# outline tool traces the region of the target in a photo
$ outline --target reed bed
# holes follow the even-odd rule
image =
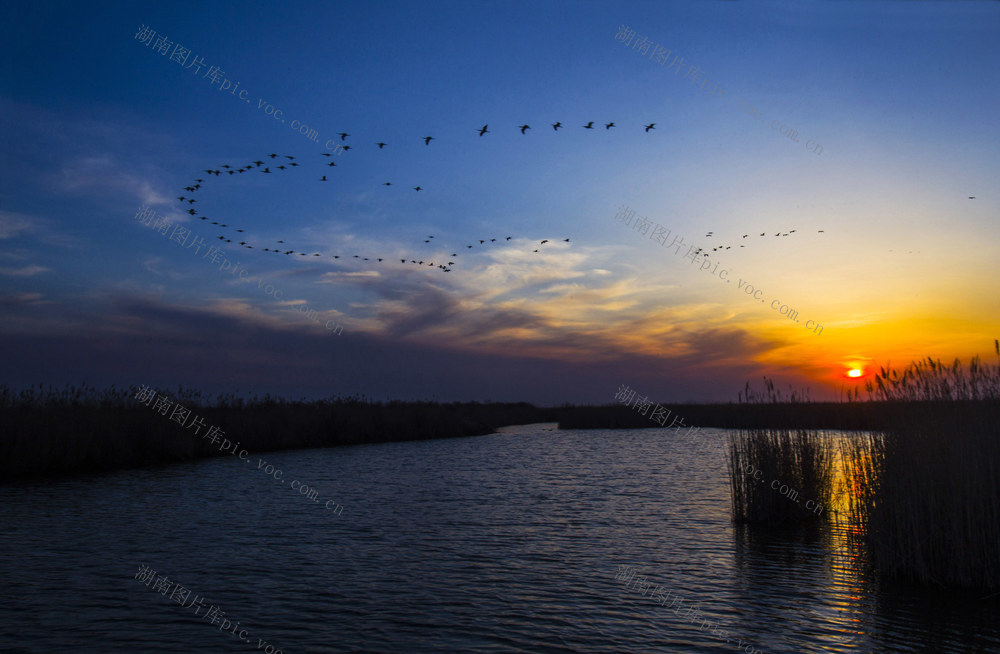
[[[103,471],[225,455],[219,448],[133,398],[134,390],[113,388],[102,390],[87,386],[56,388],[33,387],[19,391],[0,384],[0,483],[20,478]],[[356,396],[311,401],[282,399],[270,396],[245,398],[229,393],[209,398],[194,390],[181,388],[174,391],[158,389],[158,395],[164,395],[202,417],[206,426],[217,426],[227,437],[252,453],[288,449],[491,434],[500,425],[539,422],[539,410],[529,404],[398,402],[379,402]]]
[[[882,367],[865,386],[867,401],[856,391],[843,406],[847,412],[857,411],[864,405],[873,406],[878,425],[871,431],[858,431],[835,447],[827,434],[817,431],[752,428],[738,430],[730,436],[729,468],[731,477],[733,520],[742,523],[806,522],[819,519],[771,489],[770,479],[780,479],[804,496],[844,507],[848,524],[857,525],[856,536],[874,570],[884,578],[946,588],[967,588],[997,593],[1000,584],[1000,342],[993,341],[999,364],[985,365],[975,356],[966,367],[959,359],[949,365],[928,357],[899,370]],[[748,385],[740,400],[755,406],[800,403],[803,396],[785,397],[766,379],[764,392],[754,392]],[[833,481],[838,467],[842,470],[842,496],[834,497]],[[758,478],[746,473],[759,470]]]
[[[958,359],[950,366],[930,358],[915,362],[901,372],[883,369],[865,386],[871,400],[904,403],[909,410],[897,414],[888,428],[852,441],[844,452],[844,470],[849,490],[849,510],[853,519],[863,526],[862,538],[876,570],[885,577],[941,587],[961,587],[993,592],[1000,590],[1000,383],[1000,366],[983,366],[977,356],[966,369]],[[994,346],[1000,358],[1000,342]]]
[[[810,500],[820,507],[828,507],[832,504],[836,449],[830,433],[812,430],[745,429],[730,436],[728,465],[731,486],[733,520],[740,523],[808,523],[823,520],[828,512],[807,509],[805,503]],[[794,493],[782,492],[784,488],[792,489]]]

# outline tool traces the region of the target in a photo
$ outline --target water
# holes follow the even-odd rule
[[[884,588],[857,572],[836,528],[806,533],[740,529],[731,524],[722,431],[709,430],[687,439],[669,430],[553,431],[551,425],[530,425],[482,437],[263,454],[261,458],[281,470],[282,483],[258,468],[257,454],[244,464],[235,456],[168,467],[0,487],[0,652],[247,652],[479,652],[977,652],[1000,651],[1000,611],[997,600]],[[704,629],[682,610],[671,610],[615,578],[620,565],[629,565],[719,626]],[[134,578],[143,564],[202,598],[202,608],[183,606]],[[294,479],[317,491],[316,502],[289,487]],[[204,617],[212,605],[224,612],[213,626]],[[732,643],[710,632],[724,629]]]

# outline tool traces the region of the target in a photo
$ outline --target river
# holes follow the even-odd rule
[[[731,522],[724,431],[707,429],[688,437],[671,430],[559,431],[547,424],[509,427],[489,436],[256,454],[106,474],[0,485],[0,651],[7,652],[797,652],[1000,652],[1000,605],[993,599],[885,586],[859,572],[839,526],[803,531],[739,528]],[[684,604],[669,608],[615,576],[625,565]]]

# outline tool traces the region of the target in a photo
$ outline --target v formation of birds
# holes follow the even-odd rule
[[[280,155],[271,152],[263,159],[258,159],[236,168],[228,164],[222,164],[219,169],[203,169],[206,174],[218,177],[224,174],[235,175],[253,171],[268,174],[290,170],[301,166],[292,155]],[[311,253],[287,247],[285,240],[281,238],[269,247],[258,247],[261,251],[278,254],[320,257],[324,255],[318,252]],[[402,264],[425,265],[449,272],[459,254],[455,252],[446,257],[449,262],[436,264],[418,256],[400,259]],[[215,225],[221,230],[234,229],[236,233],[243,233],[244,229],[235,227],[205,215],[199,215],[197,210],[190,208],[186,211],[191,215]],[[477,247],[484,247],[499,243],[503,244],[512,240],[511,235],[502,238],[498,236],[474,240],[472,244],[467,244],[464,249],[473,249]],[[360,254],[346,255],[334,254],[331,259],[355,259],[380,263],[390,258],[386,256],[364,256]],[[202,189],[205,179],[200,177],[183,189],[190,195]],[[350,151],[353,147],[345,141],[351,135],[344,132],[338,134],[344,143],[343,150]],[[238,236],[228,237],[224,231],[217,239],[226,243],[232,243]],[[532,253],[540,253],[540,248],[556,239],[542,239]],[[255,245],[246,240],[241,240],[236,244],[247,249],[254,249]],[[487,123],[476,130],[480,137],[490,133]],[[179,202],[193,204],[197,199],[187,196],[178,196]],[[319,182],[328,182],[333,171],[329,171],[318,178]],[[372,142],[377,149],[382,150],[390,144],[382,141]],[[433,136],[423,136],[425,147],[437,138]],[[523,136],[531,127],[525,124],[517,127]],[[560,121],[550,125],[555,132],[564,127]],[[655,129],[655,123],[642,126],[645,132]],[[594,129],[594,120],[581,126],[585,129]],[[616,127],[614,121],[604,124],[606,131]],[[331,168],[337,167],[332,159],[326,165]],[[424,191],[420,185],[411,188],[417,192]],[[423,243],[431,243],[434,236],[429,236]],[[393,185],[390,180],[382,184],[388,188]],[[331,153],[323,152],[322,156],[331,157]],[[563,238],[563,242],[570,242],[571,238]],[[285,247],[273,247],[278,244]]]
[[[207,176],[236,175],[251,172],[266,174],[285,173],[301,166],[294,155],[270,154],[235,168],[229,164],[222,164],[219,169],[203,169]],[[460,251],[506,244],[514,237],[497,235],[481,239],[475,239],[469,244],[447,248],[456,250],[436,264],[426,255],[408,255],[400,260],[401,264],[426,266],[450,272]],[[260,242],[252,243],[244,237],[236,243],[241,247],[277,254],[320,257],[325,256],[318,252],[307,252],[297,246],[291,248],[283,238],[266,244]],[[191,215],[218,227],[221,233],[216,238],[225,243],[233,243],[245,229],[218,220],[214,220],[191,207],[186,211]],[[329,257],[334,260],[353,260],[381,263],[395,259],[386,255],[334,254]],[[198,192],[206,182],[205,178],[200,178],[183,188],[188,195],[177,196],[180,203],[192,205],[197,201],[192,195]],[[337,164],[332,160],[323,160],[329,170],[317,178],[317,182],[328,182]],[[339,134],[344,152],[353,148],[347,141],[350,134],[343,132]],[[475,130],[481,138],[490,133],[489,124],[485,124]],[[538,253],[542,247],[559,239],[542,239],[532,252]],[[381,151],[391,144],[383,141],[373,141],[371,145]],[[523,136],[532,129],[530,125],[524,124],[516,127]],[[420,138],[427,147],[437,138],[433,136],[425,136]],[[656,123],[640,126],[646,134],[655,129]],[[560,121],[550,125],[554,132],[566,128]],[[712,252],[731,249],[732,245],[722,245],[712,248]],[[613,121],[602,124],[606,131],[618,127]],[[588,130],[596,129],[593,120],[580,126]],[[789,236],[797,231],[793,229],[785,233],[779,232],[774,236]],[[432,235],[423,240],[425,244],[436,243]],[[425,191],[424,187],[418,185],[410,188],[416,192]],[[394,186],[390,180],[381,184],[386,187]],[[333,157],[329,152],[321,152],[320,156]],[[226,229],[235,229],[235,234],[227,234]],[[714,232],[707,232],[706,238],[713,238]],[[746,239],[751,235],[745,233],[741,238]],[[563,242],[570,242],[570,238],[563,238]]]

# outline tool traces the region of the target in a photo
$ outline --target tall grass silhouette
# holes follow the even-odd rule
[[[962,587],[993,591],[1000,590],[1000,364],[990,367],[974,357],[966,368],[957,359],[950,366],[930,358],[914,362],[901,372],[883,367],[865,387],[871,400],[905,405],[886,428],[850,442],[844,456],[845,475],[853,492],[848,495],[850,516],[863,527],[862,537],[875,569],[886,576],[927,585]],[[1000,341],[993,342],[1000,362]]]

